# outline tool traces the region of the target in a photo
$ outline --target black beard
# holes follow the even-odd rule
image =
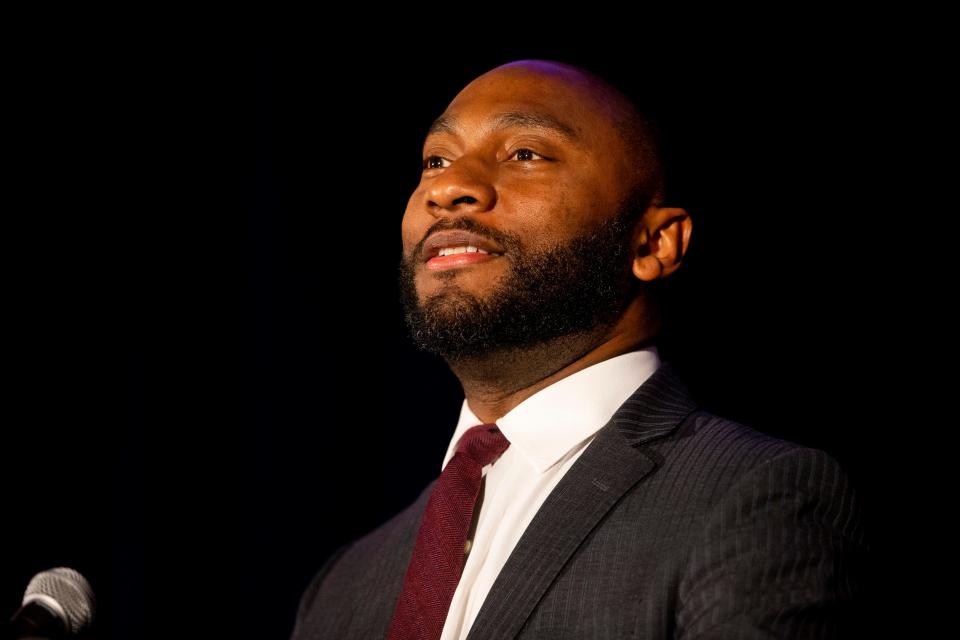
[[[414,262],[422,260],[418,246],[409,259],[401,258],[399,285],[406,323],[417,346],[450,362],[487,355],[497,351],[530,349],[566,336],[612,326],[622,313],[639,282],[631,276],[630,234],[637,218],[636,210],[626,206],[617,216],[606,220],[566,244],[539,251],[524,250],[515,236],[491,231],[468,218],[461,217],[442,229],[466,229],[495,240],[506,250],[500,258],[509,261],[507,273],[484,300],[456,286],[456,271],[437,272],[436,277],[445,278],[449,284],[426,300],[420,301],[416,292]]]

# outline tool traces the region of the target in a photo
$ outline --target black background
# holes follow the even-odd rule
[[[334,546],[368,531],[408,504],[438,472],[463,396],[443,362],[416,351],[407,340],[395,288],[401,215],[419,176],[422,133],[462,86],[478,74],[509,60],[538,56],[582,64],[639,94],[665,130],[672,180],[668,203],[689,209],[695,224],[689,258],[671,287],[671,310],[660,353],[676,364],[703,406],[765,432],[826,450],[839,459],[860,491],[877,557],[868,585],[871,629],[915,628],[908,604],[923,593],[904,543],[927,504],[901,483],[909,431],[918,428],[915,299],[919,295],[905,257],[923,251],[904,166],[904,145],[920,112],[908,110],[925,88],[900,44],[828,27],[795,38],[772,30],[680,46],[670,34],[632,34],[597,43],[583,38],[421,41],[410,34],[353,40],[348,48],[319,37],[299,46],[184,45],[173,38],[35,42],[18,50],[9,84],[16,110],[9,129],[16,142],[8,221],[7,463],[4,467],[8,550],[0,560],[0,610],[12,612],[30,575],[53,565],[74,566],[92,580],[102,608],[96,638],[167,636],[287,637],[302,587]]]

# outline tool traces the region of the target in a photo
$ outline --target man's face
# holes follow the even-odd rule
[[[450,359],[508,347],[527,347],[617,319],[631,285],[629,239],[635,217],[631,209],[627,150],[617,133],[612,114],[577,77],[550,68],[535,73],[501,68],[474,80],[453,100],[424,141],[422,180],[409,199],[402,223],[403,257],[400,270],[401,294],[415,342]]]

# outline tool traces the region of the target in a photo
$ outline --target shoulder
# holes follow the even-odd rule
[[[671,463],[687,466],[709,467],[710,474],[737,476],[763,464],[778,466],[788,465],[802,461],[817,461],[821,464],[840,467],[838,461],[826,451],[772,435],[761,430],[698,407],[684,418],[668,437],[657,443],[652,443],[652,450],[669,459]]]
[[[685,549],[679,589],[678,625],[691,637],[737,636],[760,628],[778,637],[832,637],[854,624],[870,548],[857,491],[837,459],[827,451],[772,436],[731,420],[698,409],[661,446],[665,468],[677,464],[675,479],[685,477],[701,490],[691,492],[701,501]]]
[[[664,362],[648,380],[638,388],[616,412],[609,425],[623,436],[623,441],[643,456],[653,462],[655,471],[646,483],[661,486],[664,490],[645,493],[678,498],[687,512],[703,514],[738,485],[743,486],[752,477],[758,477],[772,486],[790,486],[792,491],[810,491],[819,484],[818,491],[844,496],[851,490],[846,474],[836,458],[826,451],[772,435],[764,430],[715,413],[700,404],[687,386],[682,375],[668,362]]]
[[[698,408],[687,416],[670,436],[657,443],[652,443],[648,454],[657,457],[665,472],[690,487],[690,494],[695,495],[703,509],[725,524],[742,521],[748,511],[756,515],[765,510],[784,510],[786,504],[795,516],[811,516],[829,525],[844,537],[863,542],[862,518],[856,489],[846,471],[836,457],[827,451],[771,435],[741,423]]]

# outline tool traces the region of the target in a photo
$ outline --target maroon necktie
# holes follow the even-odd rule
[[[436,640],[440,637],[451,602],[460,578],[465,558],[465,545],[482,479],[482,468],[496,459],[510,444],[495,423],[472,426],[461,436],[454,455],[443,469],[429,497],[388,635],[388,640]]]

